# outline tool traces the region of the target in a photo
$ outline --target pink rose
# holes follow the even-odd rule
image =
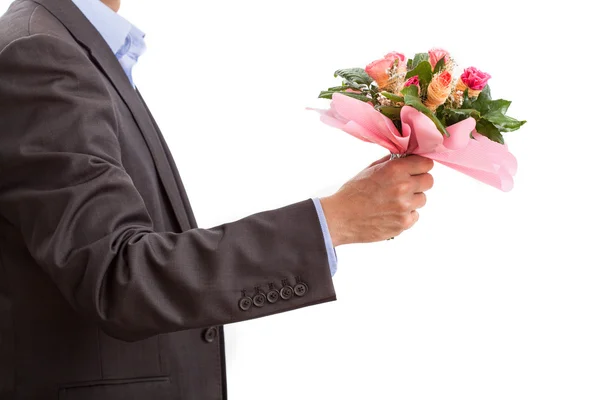
[[[486,86],[488,81],[492,76],[473,67],[468,67],[463,73],[460,78],[465,85],[471,90],[476,90],[480,91]]]
[[[439,49],[433,49],[429,50],[429,61],[432,67],[432,69],[434,69],[438,62],[443,58],[445,59],[445,65],[447,66],[450,64],[450,60],[448,51],[441,49],[437,48]]]
[[[418,87],[420,86],[420,84],[418,76],[414,76],[410,78],[404,83],[404,87],[408,87],[409,86],[414,85]]]
[[[390,78],[390,71],[397,59],[399,63],[405,63],[406,58],[403,54],[395,52],[388,53],[383,59],[374,61],[367,66],[365,70],[368,75],[375,80],[380,88],[383,88],[387,85]]]
[[[438,75],[438,77],[439,83],[444,87],[449,87],[452,81],[452,75],[447,71],[445,71]]]
[[[406,61],[406,58],[404,54],[396,52],[390,52],[383,58],[388,59],[394,60],[398,59],[401,63],[402,62]]]

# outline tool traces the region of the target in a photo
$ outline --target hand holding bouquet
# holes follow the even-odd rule
[[[411,154],[417,154],[441,163],[481,181],[505,191],[512,189],[517,166],[516,160],[504,144],[503,133],[518,130],[525,122],[507,116],[506,112],[511,102],[503,99],[493,100],[487,83],[491,76],[473,67],[465,69],[459,76],[455,76],[456,64],[445,50],[435,49],[425,53],[419,53],[409,60],[402,53],[393,52],[363,68],[342,69],[335,72],[335,76],[343,78],[342,85],[323,90],[319,97],[331,99],[330,110],[320,110],[323,122],[340,129],[362,140],[378,144],[389,150],[394,158]]]

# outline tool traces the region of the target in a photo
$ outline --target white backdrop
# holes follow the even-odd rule
[[[327,195],[386,151],[324,126],[305,106],[327,106],[316,97],[320,89],[337,84],[332,71],[342,67],[362,66],[392,50],[413,54],[434,47],[446,47],[463,67],[473,65],[492,74],[492,95],[514,101],[509,115],[530,121],[518,132],[506,134],[507,143],[520,162],[514,191],[505,194],[438,165],[432,170],[437,182],[416,226],[392,242],[338,247],[339,270],[334,279],[339,301],[226,327],[229,389],[231,399],[352,399],[467,400],[600,399],[600,289],[598,159],[600,132],[598,125],[598,25],[587,1],[533,3],[522,1],[486,2],[446,1],[410,2],[337,0],[271,1],[167,1],[123,0],[122,14],[147,33],[148,48],[133,76],[158,120],[177,161],[200,225],[208,227],[314,196]],[[10,2],[0,0],[2,12]]]

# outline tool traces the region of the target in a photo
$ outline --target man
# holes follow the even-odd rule
[[[181,181],[163,137],[134,85],[131,70],[144,48],[143,34],[117,14],[119,0],[16,0],[0,20],[0,399],[145,399],[226,399],[222,325],[300,308],[336,299],[331,278],[336,269],[335,245],[377,241],[396,236],[414,224],[425,201],[424,192],[432,186],[431,161],[418,157],[376,162],[327,198],[307,200],[210,229],[198,229]]]

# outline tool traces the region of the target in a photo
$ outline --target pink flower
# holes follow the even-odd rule
[[[418,87],[420,86],[420,84],[418,76],[414,76],[410,78],[404,83],[404,87],[408,87],[409,86],[414,85]]]
[[[443,71],[438,77],[440,84],[444,87],[449,87],[451,82],[452,82],[452,75],[447,71]]]
[[[437,48],[439,49],[433,49],[429,50],[429,61],[432,67],[432,69],[434,69],[438,62],[443,58],[445,59],[445,64],[447,67],[450,63],[450,59],[448,51],[441,49]]]
[[[463,73],[460,78],[465,85],[471,90],[476,90],[480,91],[486,86],[488,81],[492,76],[473,67],[468,67]]]
[[[393,60],[397,59],[401,62],[407,61],[406,60],[406,58],[404,54],[396,52],[390,52],[383,58],[387,59],[391,59]]]
[[[367,66],[365,70],[368,75],[375,80],[380,88],[384,88],[387,85],[390,78],[390,73],[392,68],[395,62],[404,64],[406,59],[404,55],[400,53],[394,52],[389,53],[382,59],[374,61]]]

